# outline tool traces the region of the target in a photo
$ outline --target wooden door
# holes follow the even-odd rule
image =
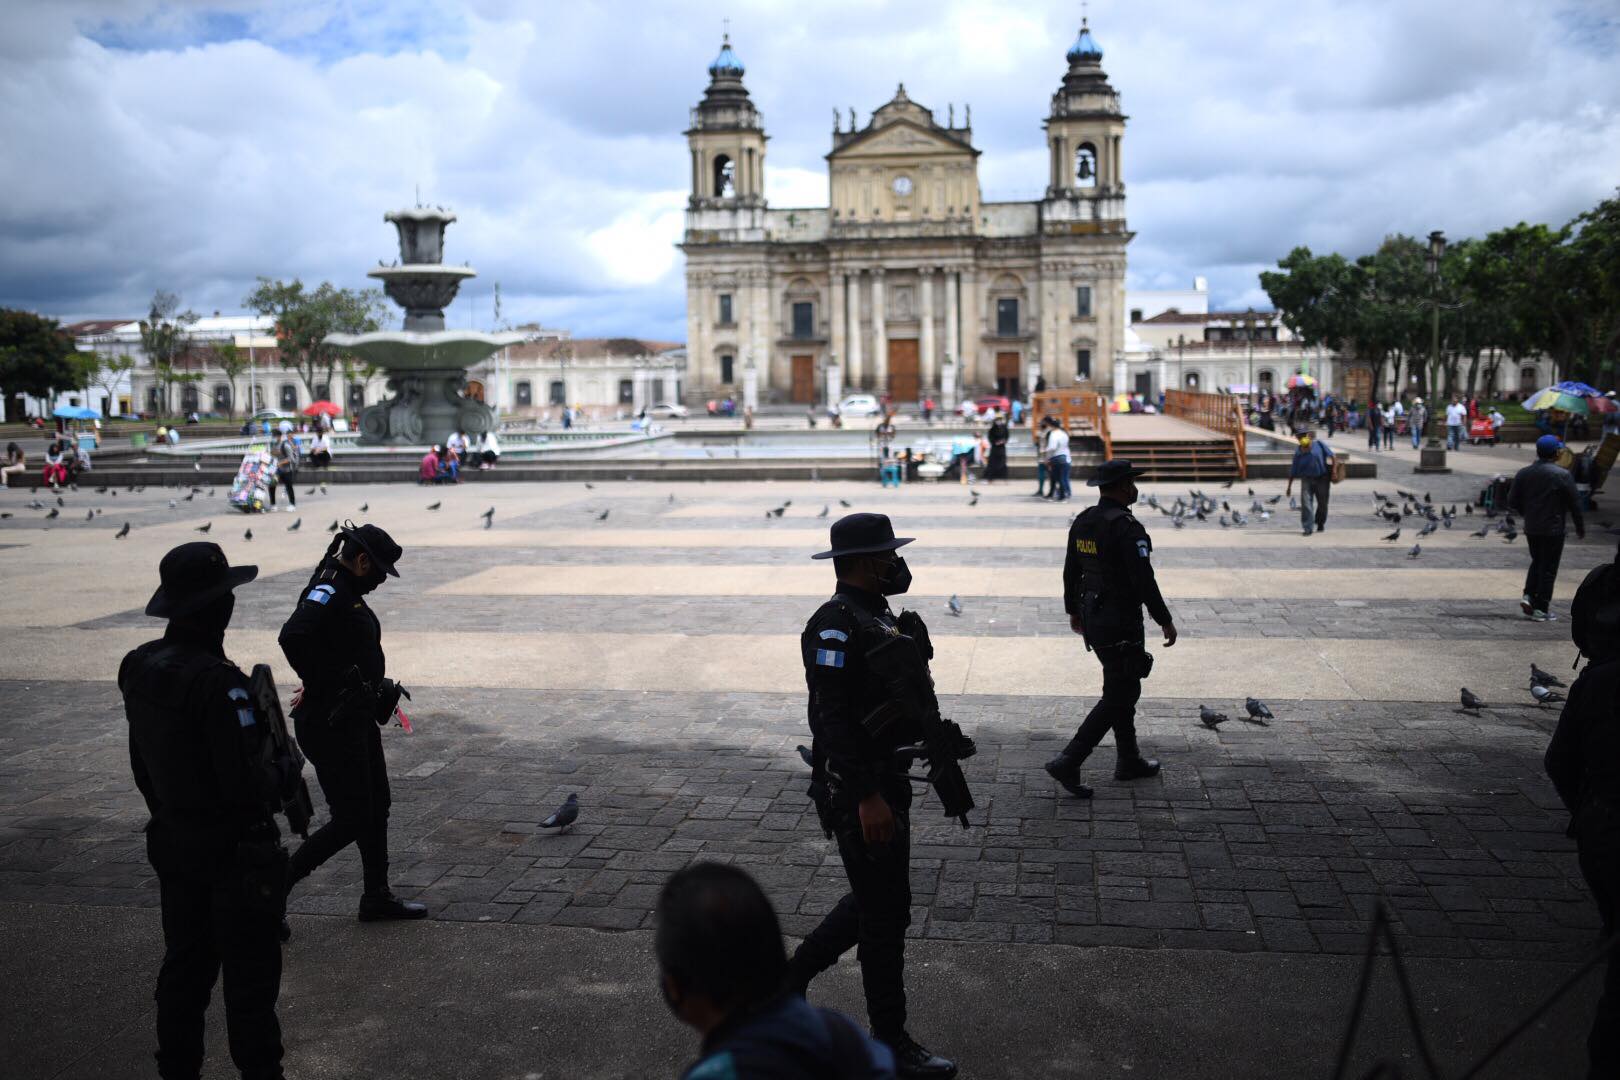
[[[919,345],[916,339],[896,339],[888,342],[888,368],[889,392],[894,404],[914,402],[920,397],[919,359]]]
[[[1349,400],[1358,402],[1364,405],[1370,400],[1373,392],[1372,383],[1372,373],[1369,367],[1355,366],[1345,369],[1343,373],[1344,397]]]
[[[1020,354],[1016,352],[997,352],[996,357],[996,394],[1013,399],[1020,398]]]
[[[812,404],[814,400],[814,358],[809,355],[793,355],[791,359],[791,401],[800,404]]]

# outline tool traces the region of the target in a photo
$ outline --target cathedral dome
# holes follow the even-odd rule
[[[1076,41],[1067,52],[1066,57],[1071,63],[1084,60],[1100,61],[1103,54],[1101,49],[1091,34],[1084,18]]]
[[[745,73],[744,65],[736,55],[729,44],[729,33],[723,36],[722,47],[714,62],[709,66],[708,71],[712,77],[727,76],[741,78]]]

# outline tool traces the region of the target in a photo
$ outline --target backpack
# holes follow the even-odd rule
[[[1595,661],[1620,655],[1620,564],[1610,563],[1594,568],[1586,577],[1578,589],[1572,605],[1572,638],[1580,652]]]

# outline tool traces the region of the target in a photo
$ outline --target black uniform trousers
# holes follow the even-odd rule
[[[159,1075],[167,1080],[197,1080],[203,1063],[205,1016],[214,983],[223,969],[226,1023],[230,1055],[244,1078],[279,1080],[283,1053],[279,1023],[275,1011],[281,976],[280,913],[247,904],[247,891],[240,877],[163,869],[158,870],[165,949],[156,988],[158,1050],[156,1056]]]
[[[1620,808],[1585,810],[1577,834],[1579,864],[1599,910],[1605,940],[1620,931]],[[1591,1080],[1613,1080],[1620,1077],[1620,950],[1609,954],[1604,981],[1588,1043]]]
[[[1134,723],[1135,707],[1141,695],[1142,677],[1145,649],[1142,640],[1093,648],[1103,667],[1103,683],[1101,696],[1082,722],[1063,753],[1071,759],[1082,760],[1092,752],[1110,729],[1114,733],[1117,755],[1119,762],[1133,762],[1140,756]]]
[[[379,891],[387,887],[387,826],[391,797],[379,728],[363,716],[339,717],[335,722],[306,715],[295,720],[297,740],[314,768],[329,809],[330,820],[314,833],[292,854],[288,874],[289,888],[350,843],[356,843],[361,854],[366,892]]]
[[[1525,583],[1524,591],[1529,597],[1533,611],[1548,612],[1566,538],[1562,534],[1543,536],[1525,534],[1531,560]]]
[[[802,992],[814,976],[834,965],[849,948],[856,946],[871,1029],[879,1039],[893,1039],[905,1031],[907,1016],[903,977],[905,933],[910,923],[911,894],[909,876],[909,809],[911,798],[909,781],[886,781],[881,792],[893,812],[896,826],[894,838],[880,848],[866,845],[856,808],[838,809],[835,838],[851,889],[797,948],[789,964],[789,984]]]

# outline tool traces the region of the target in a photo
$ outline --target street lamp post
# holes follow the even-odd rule
[[[1252,307],[1247,311],[1244,321],[1247,361],[1247,399],[1251,408],[1256,399],[1255,389],[1253,359],[1253,340],[1255,313]]]
[[[1177,390],[1185,390],[1184,355],[1185,335],[1178,333],[1177,338],[1178,357],[1177,386]]]
[[[1439,368],[1439,316],[1440,312],[1439,279],[1440,262],[1446,247],[1446,240],[1441,230],[1433,230],[1428,237],[1428,248],[1425,259],[1426,268],[1430,282],[1431,330],[1430,373],[1437,373]],[[1431,435],[1420,452],[1420,462],[1415,471],[1425,473],[1445,473],[1450,471],[1446,463],[1446,450],[1437,437]],[[1435,388],[1429,385],[1428,389],[1432,400],[1435,394]]]

